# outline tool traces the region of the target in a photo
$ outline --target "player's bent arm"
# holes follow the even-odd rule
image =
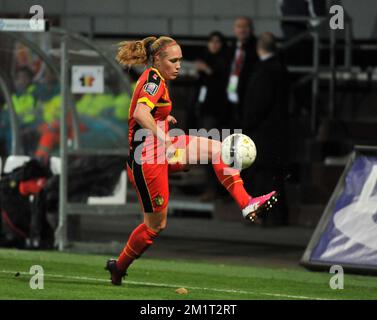
[[[135,110],[133,114],[133,117],[135,120],[142,128],[151,130],[152,134],[158,138],[160,140],[164,142],[170,142],[170,140],[169,136],[164,133],[157,125],[155,120],[151,114],[151,108],[147,105],[143,103],[139,102],[136,106]]]

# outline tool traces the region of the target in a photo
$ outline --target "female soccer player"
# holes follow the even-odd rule
[[[168,173],[186,169],[185,163],[193,163],[197,160],[210,160],[219,181],[228,191],[237,203],[246,219],[254,220],[261,211],[270,207],[276,200],[276,191],[254,198],[245,191],[239,170],[227,166],[221,159],[221,142],[202,137],[186,136],[170,137],[168,131],[168,123],[177,123],[176,119],[170,115],[172,104],[166,82],[177,78],[181,65],[182,55],[181,48],[175,40],[165,36],[160,37],[148,37],[140,41],[127,41],[120,44],[117,59],[123,66],[152,64],[142,74],[138,80],[134,91],[129,111],[129,142],[130,152],[127,164],[127,170],[130,181],[135,188],[144,214],[144,222],[133,230],[124,249],[117,260],[111,259],[107,261],[105,269],[109,271],[111,276],[111,282],[115,285],[121,285],[122,279],[131,263],[142,255],[162,230],[166,227],[169,195]]]

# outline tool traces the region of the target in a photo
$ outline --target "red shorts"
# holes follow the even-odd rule
[[[135,188],[137,192],[139,201],[141,204],[143,211],[149,213],[162,211],[168,205],[169,195],[169,187],[168,174],[171,170],[171,166],[167,162],[160,164],[153,164],[145,162],[140,164],[131,157],[130,158],[127,163],[127,171],[130,182]],[[173,146],[177,149],[185,149],[188,144],[189,144],[191,137],[187,135],[172,137]]]

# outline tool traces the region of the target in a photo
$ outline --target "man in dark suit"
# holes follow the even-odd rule
[[[240,119],[242,118],[242,106],[246,83],[250,76],[252,69],[258,61],[258,57],[256,51],[256,38],[253,31],[252,20],[248,17],[238,17],[234,23],[234,34],[236,38],[236,43],[231,49],[230,55],[231,59],[230,61],[228,82],[227,89],[227,93],[229,108],[229,114],[231,119],[227,120],[230,128],[237,127]]]
[[[260,61],[251,76],[247,85],[243,103],[243,110],[242,127],[243,133],[251,137],[256,144],[257,152],[257,157],[253,166],[244,172],[248,177],[251,182],[249,192],[253,194],[266,193],[269,189],[277,190],[280,194],[280,205],[263,220],[264,223],[281,224],[287,224],[287,211],[284,192],[284,175],[283,171],[289,150],[288,137],[288,97],[287,74],[286,69],[279,59],[277,54],[275,38],[272,33],[265,32],[261,35],[257,43],[257,51]]]

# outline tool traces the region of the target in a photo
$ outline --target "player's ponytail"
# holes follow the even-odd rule
[[[118,53],[116,59],[120,64],[125,65],[147,65],[155,56],[164,54],[164,50],[167,46],[172,45],[176,43],[174,39],[164,36],[157,38],[152,36],[146,38],[142,40],[134,41],[124,41],[119,44]]]
[[[136,41],[124,41],[119,44],[118,53],[116,58],[119,63],[123,65],[146,65],[150,57],[150,48],[152,43],[158,39],[155,37],[148,37],[144,39]]]

